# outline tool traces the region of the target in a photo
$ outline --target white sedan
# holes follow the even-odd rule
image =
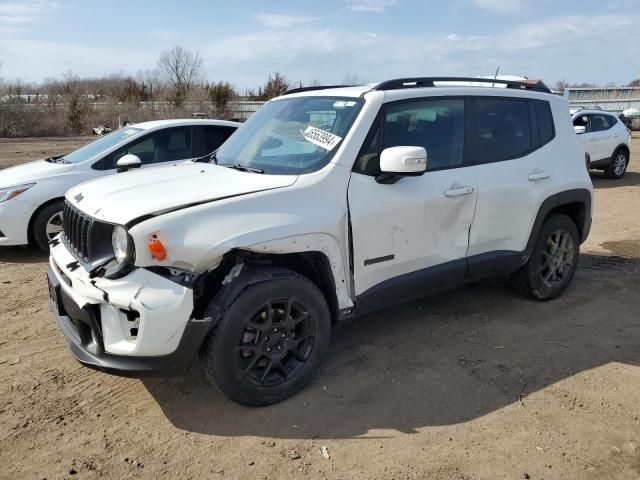
[[[68,154],[27,163],[0,171],[0,246],[21,245],[33,243],[48,251],[48,242],[62,230],[62,216],[64,195],[68,189],[80,183],[137,167],[145,168],[170,162],[195,159],[208,155],[220,146],[241,125],[235,122],[216,120],[163,120],[141,123],[125,127],[89,143]]]

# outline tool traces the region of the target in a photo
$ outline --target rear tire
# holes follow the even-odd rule
[[[541,300],[550,300],[559,296],[569,284],[578,266],[580,239],[576,224],[567,216],[563,214],[553,214],[545,220],[542,226],[532,252],[527,263],[513,275],[513,282],[515,289],[520,293]]]
[[[624,149],[617,149],[614,153],[611,159],[610,165],[605,169],[605,173],[607,177],[614,179],[619,179],[623,177],[626,171],[628,164],[629,160],[628,155]]]
[[[329,345],[331,326],[330,312],[326,300],[316,285],[306,278],[290,271],[278,269],[279,273],[287,276],[247,286],[224,312],[216,327],[205,342],[203,356],[204,367],[207,378],[232,400],[245,406],[266,406],[283,400],[297,393],[311,380],[318,369]]]
[[[39,211],[34,218],[32,224],[32,238],[35,244],[43,251],[48,252],[49,248],[48,242],[62,231],[62,225],[63,201],[59,200],[51,203]]]

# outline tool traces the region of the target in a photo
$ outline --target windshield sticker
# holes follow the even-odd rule
[[[339,143],[342,138],[338,136],[326,131],[312,126],[308,126],[304,131],[301,131],[302,136],[309,142],[314,144],[328,151],[330,151]]]
[[[354,101],[336,101],[333,105],[334,108],[341,108],[352,107],[356,105],[356,102]]]

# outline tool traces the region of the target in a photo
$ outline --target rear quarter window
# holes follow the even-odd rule
[[[531,102],[533,109],[538,132],[537,146],[538,148],[550,142],[555,137],[555,129],[553,117],[549,103],[544,101],[535,100]]]

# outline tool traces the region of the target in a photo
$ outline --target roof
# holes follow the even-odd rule
[[[223,120],[207,119],[169,119],[167,120],[157,120],[138,123],[127,125],[135,128],[139,128],[146,130],[176,126],[188,126],[207,125],[218,126],[239,127],[241,123]]]
[[[603,114],[614,115],[615,117],[615,113],[599,109],[595,109],[581,108],[582,109],[574,110],[571,115],[582,114],[580,115],[589,114]]]

